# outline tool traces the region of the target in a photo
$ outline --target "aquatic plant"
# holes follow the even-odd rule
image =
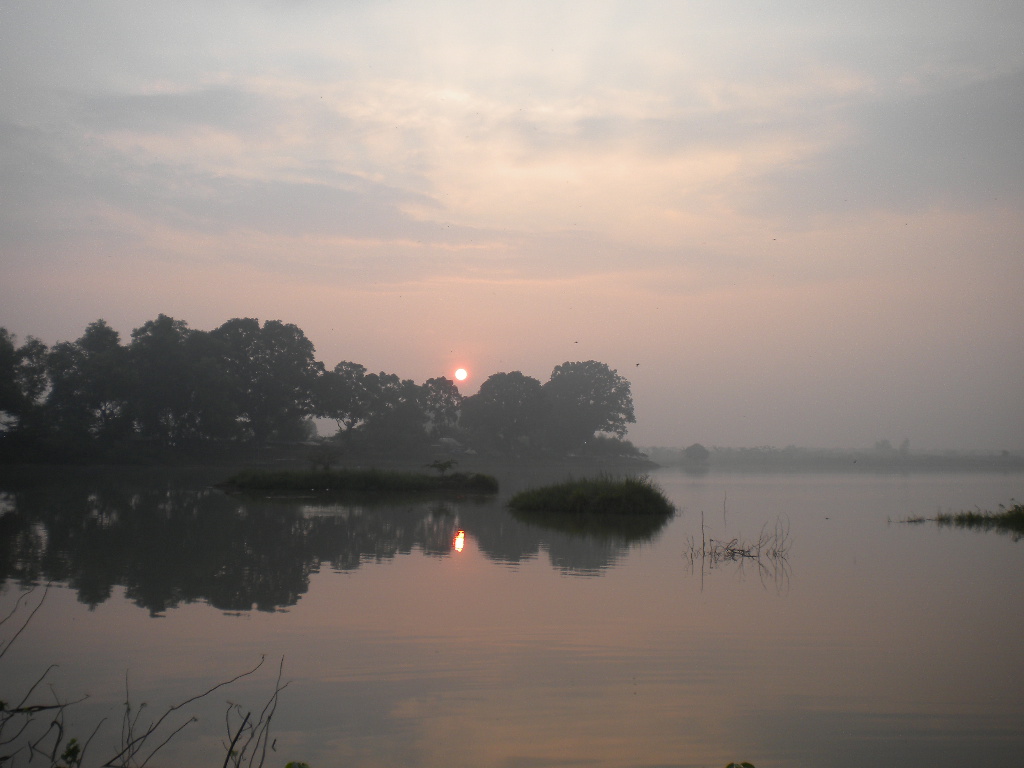
[[[1024,504],[1015,504],[1008,508],[1003,505],[999,505],[999,512],[983,511],[963,511],[956,513],[939,514],[934,520],[939,526],[950,526],[988,530],[993,530],[1009,534],[1017,541],[1024,537]]]
[[[0,699],[0,766],[19,763],[22,758],[48,768],[81,768],[89,748],[107,718],[99,721],[84,742],[68,734],[67,712],[86,698],[66,700],[50,685],[46,685],[49,695],[42,694],[41,690],[56,665],[50,665],[13,704]],[[188,712],[195,703],[240,680],[254,675],[265,663],[262,656],[255,666],[182,701],[169,705],[146,723],[147,703],[133,704],[126,680],[119,745],[97,764],[106,768],[143,768],[173,739],[199,718]],[[224,768],[232,767],[262,768],[265,764],[270,737],[270,724],[281,692],[289,685],[281,682],[284,661],[282,657],[272,694],[256,716],[236,704],[229,704],[226,719],[229,742],[225,746]],[[45,601],[49,590],[48,586],[34,607],[27,608],[32,589],[23,593],[6,615],[0,617],[0,629],[11,622],[6,635],[0,637],[0,662],[27,628]],[[236,726],[233,721],[234,716],[242,718]]]
[[[526,490],[516,494],[509,500],[508,505],[512,510],[529,513],[578,516],[648,516],[658,518],[669,518],[675,511],[672,504],[658,487],[646,476],[621,479],[603,476],[595,478],[570,479],[561,483]]]
[[[748,563],[756,567],[759,578],[765,587],[771,581],[779,591],[788,587],[789,573],[788,555],[791,543],[788,521],[783,517],[777,518],[774,525],[764,524],[756,540],[742,540],[738,537],[722,540],[707,536],[702,512],[701,517],[701,541],[698,546],[694,537],[690,537],[688,547],[685,553],[692,570],[699,561],[702,580],[704,573],[729,563],[735,564],[741,568]]]
[[[307,470],[246,470],[229,478],[219,487],[232,491],[280,493],[310,492],[333,493],[416,493],[446,491],[489,494],[498,492],[498,481],[491,475],[459,473],[432,475],[421,473],[371,469]]]
[[[962,511],[954,513],[941,513],[932,518],[927,518],[919,516],[908,518],[902,522],[916,524],[926,522],[934,522],[941,527],[954,527],[987,530],[992,530],[1010,535],[1015,542],[1024,537],[1024,504],[1017,503],[1008,508],[1001,504],[998,511],[983,511],[979,509],[972,511]]]

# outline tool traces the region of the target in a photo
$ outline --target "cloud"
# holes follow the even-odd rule
[[[829,146],[794,163],[771,170],[760,181],[757,198],[751,199],[751,208],[768,213],[801,211],[808,215],[866,210],[917,211],[936,206],[980,208],[1002,199],[1002,205],[1024,202],[1024,147],[1019,139],[1019,127],[1024,121],[1024,71],[939,90],[902,94],[897,98],[854,103],[841,110],[837,122],[845,127]]]
[[[272,124],[277,116],[273,110],[274,105],[259,97],[236,87],[219,86],[194,89],[147,93],[107,94],[84,97],[82,105],[82,119],[94,130],[110,130],[147,133],[175,133],[185,129],[207,127],[243,134],[257,133],[264,125]]]

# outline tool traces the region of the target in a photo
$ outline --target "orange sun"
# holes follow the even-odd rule
[[[454,375],[456,379],[460,381],[464,381],[468,376],[467,372],[464,368],[460,368],[455,371]]]

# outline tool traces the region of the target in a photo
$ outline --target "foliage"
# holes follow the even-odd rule
[[[645,455],[630,441],[606,434],[598,434],[587,440],[586,444],[577,451],[578,455],[595,458],[614,459],[620,458],[645,459]]]
[[[938,514],[933,520],[940,526],[946,526],[986,530],[993,530],[1010,535],[1015,542],[1024,538],[1024,504],[1015,504],[1008,508],[1003,505],[999,505],[999,512],[977,510]],[[905,522],[924,522],[926,518],[911,518]]]
[[[462,423],[472,437],[485,446],[507,453],[520,453],[536,441],[542,427],[545,412],[542,386],[539,381],[518,371],[495,373],[481,384],[477,394],[464,400],[462,412]]]
[[[219,342],[220,369],[227,372],[230,391],[241,422],[257,443],[262,443],[273,437],[287,438],[301,433],[300,425],[304,417],[314,412],[313,395],[315,382],[322,370],[322,365],[316,361],[314,346],[297,326],[276,320],[265,321],[261,327],[258,319],[236,318],[225,323],[210,333],[211,338]]]
[[[435,438],[450,436],[455,433],[463,400],[455,382],[444,377],[430,378],[423,384],[423,407],[428,420],[430,435]]]
[[[17,346],[17,339],[4,328],[0,327],[0,432],[11,427],[23,428],[34,412],[47,386],[45,362],[46,358],[46,347],[37,339],[30,337],[21,346]]]
[[[571,479],[561,483],[523,491],[513,496],[508,503],[513,510],[574,515],[614,515],[635,516],[639,515],[668,516],[674,514],[674,507],[664,494],[647,476],[638,478],[630,477],[620,480],[607,477]]]
[[[477,473],[472,474],[458,473],[439,475],[371,469],[342,469],[333,471],[244,471],[229,478],[222,486],[228,490],[270,492],[323,492],[343,494],[348,493],[418,493],[440,491],[456,491],[474,493],[497,493],[498,483],[494,477]]]
[[[82,442],[91,439],[103,441],[125,436],[130,431],[131,423],[128,407],[131,397],[131,368],[127,359],[127,350],[121,346],[119,334],[100,319],[87,327],[85,332],[76,342],[61,342],[48,351],[47,364],[51,388],[48,400],[54,427],[64,440]]]
[[[547,384],[517,371],[492,374],[472,397],[463,397],[453,380],[434,376],[421,385],[388,372],[370,373],[360,364],[343,360],[330,370],[315,358],[315,348],[298,326],[277,320],[233,318],[210,332],[193,329],[184,321],[162,314],[133,330],[127,345],[103,319],[90,323],[76,341],[62,341],[50,348],[32,337],[19,346],[15,337],[0,327],[0,457],[11,460],[138,460],[212,454],[211,446],[254,445],[262,452],[270,442],[301,442],[317,437],[310,417],[331,418],[338,426],[336,439],[349,452],[376,455],[422,457],[434,442],[451,439],[471,451],[534,458],[568,454],[607,459],[636,458],[640,453],[624,439],[627,424],[635,421],[629,382],[598,361],[567,362],[555,367]]]
[[[683,450],[683,456],[686,463],[691,466],[698,467],[702,467],[708,465],[711,455],[709,450],[699,443],[694,443]]]
[[[356,427],[363,423],[369,414],[369,403],[365,380],[366,370],[364,366],[343,360],[337,364],[333,370],[324,372],[317,380],[314,400],[316,416],[333,419],[338,426],[339,434],[350,440]]]
[[[626,434],[627,424],[635,422],[635,418],[629,382],[604,363],[592,360],[583,362],[567,362],[555,367],[548,382],[543,387],[548,406],[546,429],[549,445],[564,450],[580,449],[597,432],[609,433],[621,438]]]
[[[364,448],[374,452],[401,453],[411,453],[424,448],[427,443],[426,423],[428,418],[424,408],[422,389],[411,380],[402,380],[397,375],[382,372],[365,376],[367,410],[365,421],[360,430],[359,441]]]

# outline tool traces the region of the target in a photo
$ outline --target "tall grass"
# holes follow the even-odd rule
[[[1016,504],[1008,508],[1000,504],[999,512],[977,511],[964,511],[956,513],[938,514],[934,520],[941,526],[953,526],[963,528],[972,528],[986,530],[994,530],[1010,534],[1016,542],[1024,536],[1024,504]]]
[[[647,476],[618,479],[603,476],[596,478],[571,479],[561,483],[522,491],[511,498],[508,503],[513,510],[534,513],[550,513],[564,515],[597,515],[654,516],[667,517],[674,513],[674,507],[657,486]]]

